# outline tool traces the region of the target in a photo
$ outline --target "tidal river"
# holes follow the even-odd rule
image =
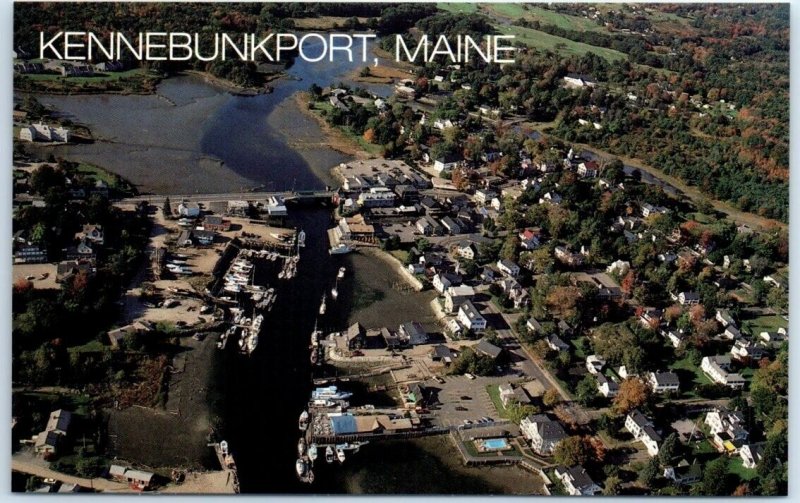
[[[531,476],[516,469],[468,469],[461,467],[455,450],[446,438],[369,445],[341,466],[319,467],[314,486],[300,484],[294,474],[298,416],[308,399],[311,383],[308,343],[316,321],[322,330],[341,330],[356,319],[367,325],[377,319],[389,324],[405,318],[429,322],[428,295],[417,302],[401,298],[387,285],[394,281],[380,260],[363,256],[338,258],[328,256],[326,229],[332,225],[329,209],[304,209],[291,212],[289,224],[304,229],[308,237],[297,275],[288,286],[279,286],[278,301],[265,322],[257,351],[248,360],[230,352],[224,355],[220,373],[214,386],[224,394],[223,432],[237,460],[243,493],[461,493],[536,492]],[[90,128],[99,141],[93,144],[65,146],[42,151],[73,160],[92,162],[128,178],[143,191],[157,194],[234,191],[262,186],[270,190],[321,188],[333,184],[328,169],[348,158],[326,146],[320,127],[299,110],[289,96],[315,83],[323,87],[340,82],[362,62],[311,63],[299,61],[288,71],[292,78],[276,82],[274,93],[252,97],[234,96],[192,76],[166,79],[152,96],[89,95],[85,96],[39,96],[40,101]],[[320,321],[317,312],[323,292],[330,289],[339,265],[346,265],[350,272],[341,286],[339,300]],[[381,289],[377,278],[385,278],[384,293],[371,306],[354,306],[355,289]],[[369,86],[373,92],[386,96],[390,91],[389,86]],[[266,280],[275,287],[274,276]]]

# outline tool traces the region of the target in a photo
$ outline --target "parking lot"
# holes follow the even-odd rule
[[[425,385],[438,390],[438,397],[439,405],[432,412],[435,422],[443,426],[463,425],[465,420],[476,421],[484,417],[500,419],[486,390],[486,386],[490,384],[502,384],[508,382],[508,378],[498,377],[477,377],[473,380],[463,376],[446,376],[443,383],[428,381]]]

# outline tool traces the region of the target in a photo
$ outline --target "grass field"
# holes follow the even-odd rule
[[[441,2],[437,4],[437,8],[441,10],[454,13],[462,13],[466,14],[473,13],[478,11],[478,5],[474,3],[445,3]]]
[[[697,397],[694,390],[698,385],[712,384],[712,382],[702,371],[699,366],[694,365],[690,357],[687,356],[680,360],[675,361],[669,368],[680,375],[682,374],[686,375],[687,371],[695,375],[690,386],[686,386],[687,383],[682,378],[681,383],[681,387],[684,395],[688,397]]]
[[[761,316],[751,320],[744,322],[744,326],[750,329],[752,334],[757,336],[760,332],[767,331],[776,332],[780,327],[787,328],[788,322],[778,315],[768,315],[766,316]]]
[[[744,467],[743,462],[740,456],[730,457],[728,464],[728,471],[733,474],[739,476],[741,480],[748,481],[752,479],[757,477],[757,473],[755,469],[749,469]]]
[[[547,50],[566,55],[577,55],[581,56],[589,53],[593,53],[609,61],[624,60],[628,57],[621,52],[610,49],[597,47],[560,37],[554,36],[544,32],[528,28],[517,26],[496,26],[501,33],[515,36],[517,41],[536,49]]]
[[[498,413],[501,418],[507,419],[508,417],[505,407],[504,407],[500,398],[498,385],[488,385],[486,389]]]
[[[563,29],[581,31],[593,31],[606,32],[605,28],[588,19],[580,17],[563,14],[541,7],[533,5],[519,4],[488,4],[483,7],[486,11],[495,13],[501,16],[516,19],[523,18],[532,21],[538,21],[544,25],[553,25]]]

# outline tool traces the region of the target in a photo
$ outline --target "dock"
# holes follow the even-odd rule
[[[232,482],[234,494],[240,493],[240,487],[238,477],[238,471],[232,454],[225,455],[222,450],[220,443],[207,444],[214,448],[215,453],[222,469],[227,474],[228,482]]]

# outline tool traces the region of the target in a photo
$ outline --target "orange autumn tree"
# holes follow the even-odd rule
[[[613,405],[613,410],[619,414],[626,414],[632,410],[641,406],[647,402],[650,397],[651,388],[639,378],[629,378],[622,381],[620,385],[618,395],[614,398]]]

